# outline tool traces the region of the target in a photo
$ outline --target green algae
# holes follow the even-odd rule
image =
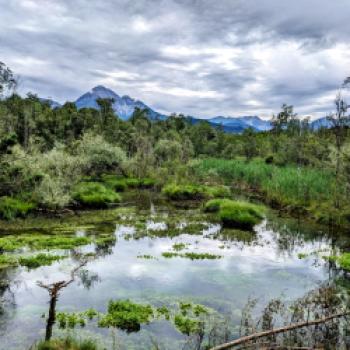
[[[45,254],[41,253],[34,256],[24,257],[20,257],[18,261],[21,266],[25,266],[31,269],[33,268],[37,268],[41,266],[48,266],[57,261],[65,258],[65,256],[53,255]]]

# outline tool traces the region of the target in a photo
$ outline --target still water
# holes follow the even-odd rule
[[[54,253],[66,254],[67,258],[48,266],[31,269],[23,267],[0,269],[0,349],[28,349],[39,339],[44,337],[49,298],[48,291],[38,286],[37,282],[49,283],[67,279],[73,267],[77,265],[79,253],[96,253],[95,257],[80,272],[74,283],[61,291],[57,305],[57,311],[84,311],[90,307],[105,313],[109,299],[129,299],[135,302],[148,303],[154,306],[171,305],[182,300],[204,305],[227,317],[233,337],[238,336],[241,320],[242,310],[250,300],[257,300],[253,313],[257,315],[271,299],[280,298],[287,303],[302,297],[325,282],[331,282],[334,276],[329,264],[322,256],[346,247],[350,243],[343,235],[330,234],[325,230],[289,219],[283,219],[271,214],[251,232],[224,229],[197,209],[178,209],[152,203],[148,206],[132,207],[115,215],[110,221],[83,228],[78,221],[68,229],[76,236],[98,237],[101,233],[116,238],[103,245],[89,244],[68,250],[55,250]],[[156,339],[160,349],[181,349],[187,338],[170,323],[163,321],[155,321],[141,327],[140,332],[128,334],[124,332],[98,328],[94,322],[81,329],[61,330],[55,325],[54,336],[70,333],[80,336],[92,336],[107,348],[130,349],[150,349],[152,340]],[[191,259],[180,257],[165,258],[161,253],[174,251],[174,244],[184,244],[182,252],[207,253],[217,255],[217,259]],[[39,251],[24,251],[29,255]]]

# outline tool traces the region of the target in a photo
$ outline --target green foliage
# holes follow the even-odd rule
[[[173,244],[172,248],[174,249],[172,250],[179,251],[184,250],[186,248],[186,244],[184,243],[176,243],[174,244]]]
[[[41,253],[34,256],[26,257],[20,257],[19,259],[19,263],[21,266],[25,266],[29,268],[37,268],[37,267],[50,265],[54,262],[60,260],[64,258],[64,256],[54,255],[50,255]]]
[[[0,251],[5,252],[12,252],[20,249],[26,247],[33,249],[71,249],[78,246],[89,244],[92,240],[87,237],[82,237],[70,236],[58,235],[56,236],[40,234],[29,234],[27,235],[11,235],[0,237]]]
[[[163,187],[162,193],[170,199],[175,200],[196,200],[205,198],[218,197],[222,197],[229,196],[230,192],[228,188],[224,186],[210,186],[198,185],[186,184],[184,185],[171,183]]]
[[[0,269],[5,268],[9,266],[13,266],[17,265],[17,259],[15,257],[7,255],[1,254],[0,255]]]
[[[96,342],[88,339],[79,341],[70,336],[66,338],[54,339],[49,340],[51,341],[42,341],[37,344],[34,349],[37,350],[98,350],[98,348]]]
[[[218,259],[222,258],[222,256],[213,254],[205,253],[186,252],[181,254],[176,252],[163,252],[162,255],[163,257],[168,258],[178,257],[187,258],[193,260],[200,260],[209,259],[213,260],[214,259]]]
[[[0,218],[8,220],[12,219],[16,217],[25,217],[29,212],[35,208],[35,204],[33,203],[25,202],[18,199],[5,196],[0,198]]]
[[[110,301],[108,306],[108,310],[107,314],[102,317],[99,322],[99,327],[115,327],[124,330],[128,332],[135,332],[140,330],[140,326],[145,323],[149,323],[153,315],[153,310],[150,305],[146,305],[138,304],[134,303],[129,300],[121,300],[119,301]]]
[[[250,229],[264,218],[264,208],[261,206],[246,202],[240,201],[236,201],[225,199],[215,199],[207,202],[204,207],[205,211],[218,213],[218,217],[222,222],[224,226],[229,227],[234,227],[246,229]]]
[[[112,190],[104,186],[103,184],[95,182],[81,182],[74,188],[72,197],[78,202],[83,205],[90,207],[106,207],[111,204],[115,203],[120,202],[121,198],[119,194],[116,193]]]
[[[345,270],[350,271],[350,253],[344,253],[340,255],[337,260],[339,264],[340,267]]]
[[[174,319],[174,323],[177,329],[182,333],[188,335],[198,333],[203,323],[197,320],[186,317],[181,314],[177,314]]]

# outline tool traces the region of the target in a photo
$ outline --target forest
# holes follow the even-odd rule
[[[205,318],[216,313],[200,303],[181,301],[172,309],[164,304],[151,305],[134,303],[128,299],[109,301],[106,313],[94,310],[93,305],[85,311],[55,311],[58,295],[78,278],[77,273],[83,272],[86,265],[106,256],[117,240],[113,233],[101,228],[83,236],[67,234],[70,227],[88,227],[92,224],[101,225],[118,217],[124,225],[134,225],[135,230],[125,233],[125,240],[170,239],[169,250],[162,251],[159,257],[135,247],[138,259],[150,264],[158,259],[171,262],[179,259],[193,262],[220,261],[226,254],[215,251],[188,251],[188,246],[197,244],[193,239],[194,232],[204,232],[203,220],[210,220],[224,229],[219,239],[221,250],[228,248],[224,235],[249,246],[257,239],[252,232],[268,215],[277,215],[272,230],[283,230],[277,220],[301,220],[305,227],[320,227],[328,232],[346,232],[350,227],[350,116],[343,95],[348,88],[349,78],[342,84],[328,118],[332,127],[313,129],[308,118],[300,118],[291,105],[285,104],[271,117],[273,128],[269,131],[257,132],[249,128],[240,134],[226,133],[219,127],[215,128],[205,121],[193,125],[190,118],[174,113],[164,120],[149,120],[146,110],[136,109],[128,121],[121,120],[113,111],[111,99],[97,99],[99,109],[86,108],[78,109],[74,103],[67,102],[61,107],[52,108],[49,102],[30,92],[24,97],[16,93],[16,80],[13,73],[5,64],[0,64],[0,212],[0,227],[3,233],[0,238],[0,269],[19,266],[29,270],[58,264],[69,255],[79,265],[72,270],[70,279],[50,284],[38,283],[39,290],[47,290],[51,299],[44,341],[36,345],[38,349],[98,349],[93,340],[80,341],[70,335],[65,338],[51,338],[54,327],[73,330],[95,320],[100,328],[118,329],[129,334],[140,330],[140,326],[160,319],[174,323],[176,329],[187,338],[183,349],[225,349],[218,345],[232,339],[228,334],[235,334],[222,317],[209,331]],[[288,323],[307,322],[300,309],[307,308],[314,318],[343,316],[345,311],[339,311],[340,302],[336,302],[323,314],[317,301],[340,297],[334,284],[328,284],[297,300]],[[297,260],[318,256],[321,261],[338,272],[338,277],[350,271],[350,254],[346,250],[346,238],[342,246],[313,247],[307,252],[299,249]],[[288,306],[273,298],[263,310],[261,318],[253,327],[250,312],[255,304],[251,300],[243,309],[241,335],[251,334],[253,330],[272,330],[274,325],[272,315],[285,312]],[[151,197],[166,205],[174,206],[162,223],[152,219],[152,227],[143,211],[131,214],[128,202],[140,201],[145,194],[149,203]],[[303,334],[289,333],[290,337],[279,339],[284,344],[303,344]],[[96,251],[85,254],[76,250],[86,245],[95,245]],[[78,274],[83,285],[94,285],[87,275]],[[181,224],[177,210],[189,221],[185,230]],[[155,340],[142,348],[162,349]],[[173,241],[185,233],[191,236],[190,241]],[[321,331],[323,337],[330,333],[335,330]],[[26,253],[26,248],[35,251],[36,255]],[[313,234],[306,233],[307,243]],[[216,309],[213,302],[210,309]],[[49,238],[44,232],[50,231]]]

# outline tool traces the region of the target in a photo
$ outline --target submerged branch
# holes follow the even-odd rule
[[[246,342],[259,339],[259,338],[285,332],[296,329],[308,326],[316,325],[328,322],[336,318],[342,317],[350,315],[350,311],[346,312],[339,313],[322,318],[311,321],[307,321],[294,324],[291,325],[256,333],[246,336],[240,338],[233,341],[216,346],[209,350],[222,350],[229,349],[236,346],[241,345]]]

